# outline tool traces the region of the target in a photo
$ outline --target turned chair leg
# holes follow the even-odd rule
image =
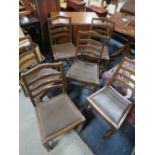
[[[107,139],[107,138],[111,137],[111,136],[115,131],[116,129],[113,127],[111,127],[103,136],[103,138]]]

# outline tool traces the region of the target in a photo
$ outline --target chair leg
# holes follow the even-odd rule
[[[112,127],[103,135],[103,139],[104,137],[105,139],[110,137],[115,131],[116,129],[113,127]]]
[[[84,123],[82,123],[79,125],[78,126],[76,129],[76,130],[78,133],[83,129]]]
[[[52,150],[54,147],[54,145],[52,141],[48,142],[43,144],[43,145],[48,152]]]

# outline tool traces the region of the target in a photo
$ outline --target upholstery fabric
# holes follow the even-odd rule
[[[47,101],[43,104],[38,104],[38,106],[36,108],[37,115],[39,120],[40,120],[40,124],[44,137],[45,138],[46,138],[51,135],[58,132],[63,129],[72,124],[81,120],[84,120],[84,118],[77,110],[72,104],[71,101],[67,95],[61,94]]]
[[[105,87],[101,90],[103,91],[98,91],[100,92],[90,98],[101,111],[108,116],[109,119],[110,117],[110,120],[114,121],[116,125],[116,127],[122,117],[124,113],[128,107],[131,103],[131,102],[123,97],[119,94],[118,93],[116,90],[111,87]]]
[[[54,59],[56,60],[59,59],[63,59],[67,57],[70,58],[75,57],[76,53],[76,49],[74,45],[71,43],[66,43],[62,44],[54,45],[52,46],[53,50],[54,52],[55,50],[55,55]]]
[[[82,81],[86,81],[91,83],[94,84],[99,84],[99,79],[98,66],[97,64],[84,61],[76,60],[71,67],[67,73],[67,75],[66,76],[73,79],[77,79]]]

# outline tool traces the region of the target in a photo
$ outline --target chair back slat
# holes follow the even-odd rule
[[[52,63],[40,64],[29,71],[21,75],[23,82],[31,99],[34,106],[39,102],[41,101],[41,98],[40,98],[44,93],[46,96],[47,91],[48,91],[54,88],[60,88],[64,93],[64,78],[63,67],[63,63],[61,62],[57,63]]]
[[[39,59],[36,53],[32,50],[28,52],[26,52],[24,53],[19,56],[19,71],[20,73],[24,70],[28,68],[38,64],[40,62],[38,61]]]
[[[126,57],[124,57],[116,70],[111,79],[107,84],[107,86],[110,85],[112,85],[114,81],[120,83],[122,86],[123,84],[124,89],[125,87],[126,89],[131,91],[131,97],[134,97],[135,91],[135,60],[130,59]]]
[[[79,31],[78,36],[77,44],[77,48],[76,52],[77,56],[82,56],[87,57],[87,58],[98,62],[99,63],[100,63],[101,57],[104,49],[104,45],[106,44],[101,43],[100,40],[104,38],[104,36],[94,31]]]
[[[107,41],[108,43],[112,35],[114,29],[115,23],[108,19],[104,17],[100,17],[98,18],[92,18],[92,20],[90,30],[97,32],[103,35],[104,36],[106,37],[103,39],[103,41],[107,43]]]
[[[54,17],[48,18],[48,28],[50,40],[51,47],[52,49],[52,45],[62,43],[68,42],[72,42],[72,34],[71,19],[70,17],[61,16],[58,16]]]

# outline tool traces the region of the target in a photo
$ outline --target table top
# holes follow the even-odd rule
[[[98,18],[97,14],[94,12],[51,12],[51,17],[59,15],[70,17],[71,17],[72,23],[72,25],[90,25],[92,20],[92,18]]]
[[[127,0],[122,7],[120,11],[126,13],[133,15],[135,15],[135,0]]]
[[[115,22],[115,31],[117,31],[130,37],[135,38],[135,17],[131,15],[124,14],[124,13],[117,12],[108,19],[113,20],[111,21]]]

